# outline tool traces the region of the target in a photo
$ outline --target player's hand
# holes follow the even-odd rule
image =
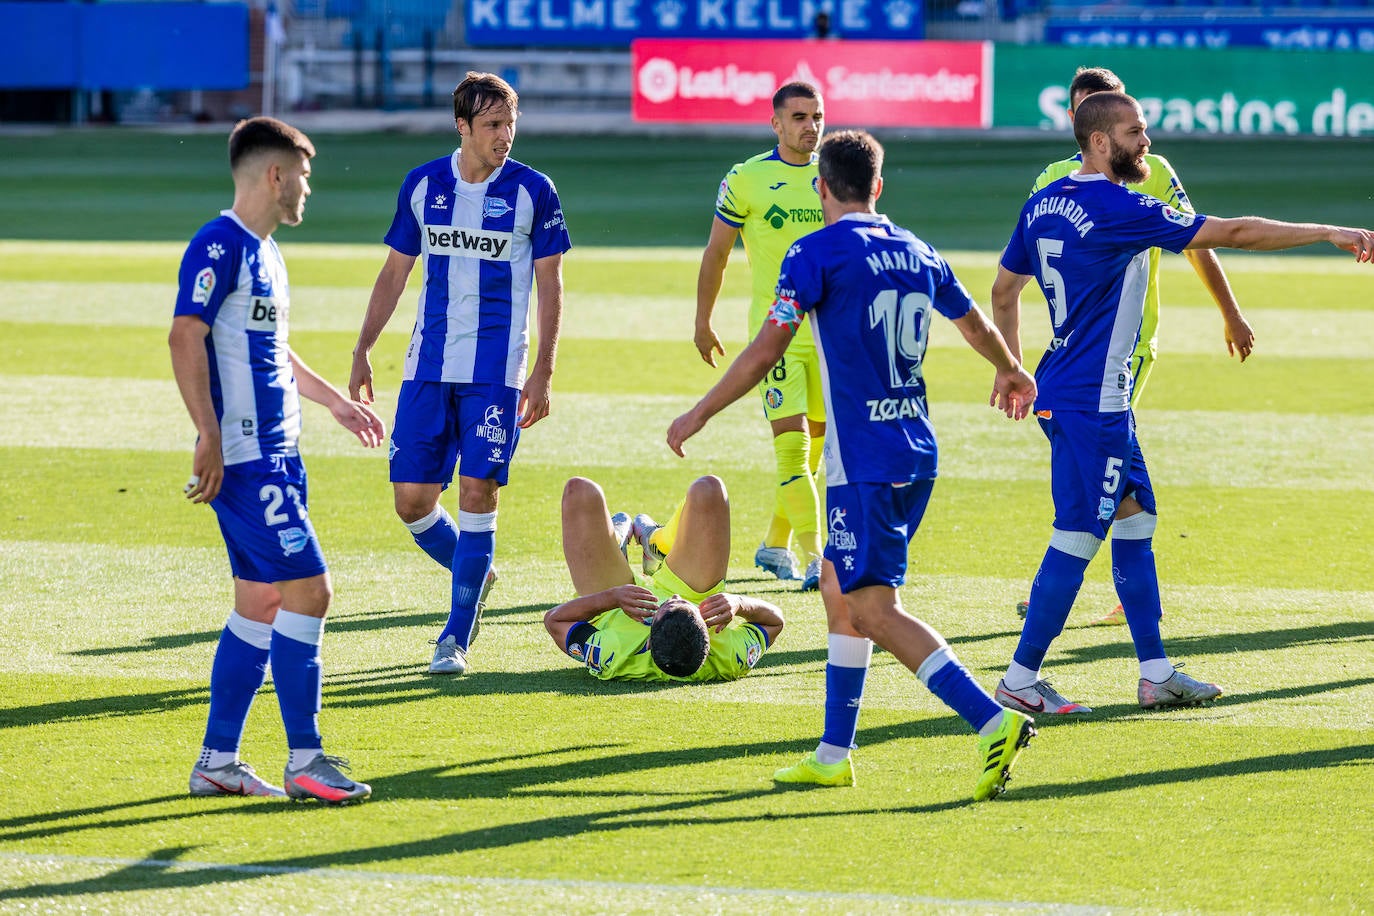
[[[653,592],[648,589],[636,584],[628,584],[615,587],[611,589],[612,595],[617,605],[629,616],[642,622],[651,617],[658,609],[660,602]]]
[[[722,592],[709,596],[699,606],[701,617],[708,628],[712,628],[717,632],[723,631],[737,615],[742,604],[742,599],[737,595]]]
[[[1336,227],[1330,241],[1335,246],[1354,253],[1358,262],[1367,262],[1374,261],[1374,233],[1367,229]]]
[[[694,336],[694,342],[702,359],[712,367],[716,367],[717,363],[714,354],[718,353],[723,357],[727,354],[712,327],[709,323],[702,327],[698,327]]]
[[[372,368],[369,356],[366,352],[354,352],[349,382],[349,396],[351,400],[367,405],[373,403],[375,399],[372,380]]]
[[[385,439],[385,427],[383,422],[374,411],[360,401],[340,398],[338,402],[331,407],[331,412],[336,420],[345,428],[355,434],[364,447],[373,448],[381,444]]]
[[[686,457],[682,447],[686,440],[700,431],[704,424],[697,418],[695,409],[676,418],[669,427],[667,434],[667,443],[672,451],[680,457]]]
[[[185,497],[194,503],[209,503],[217,496],[223,483],[224,469],[221,442],[218,436],[202,436],[198,439],[195,449],[191,476],[184,488]]]
[[[1015,420],[1022,420],[1029,414],[1037,393],[1034,378],[1019,365],[1014,371],[998,372],[990,399],[990,405],[1000,410],[1008,417]]]
[[[1240,314],[1236,313],[1232,316],[1228,316],[1225,320],[1225,336],[1228,353],[1233,356],[1238,354],[1242,363],[1246,360],[1253,350],[1255,338],[1252,328]]]
[[[549,415],[551,407],[551,374],[537,368],[528,378],[522,390],[518,406],[518,411],[520,415],[519,426],[522,429],[528,428]]]

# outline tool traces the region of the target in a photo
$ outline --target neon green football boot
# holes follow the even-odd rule
[[[836,764],[823,764],[818,761],[815,752],[810,752],[799,763],[793,766],[777,770],[773,777],[775,782],[794,784],[812,784],[824,786],[855,786],[855,780],[852,762],[849,757]]]
[[[1013,765],[1021,749],[1025,747],[1036,733],[1033,719],[1023,713],[1009,709],[1004,709],[1001,723],[995,732],[979,740],[979,750],[983,769],[974,790],[974,801],[980,801],[995,798],[1004,792]]]

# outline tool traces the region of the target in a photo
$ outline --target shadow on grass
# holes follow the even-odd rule
[[[767,800],[781,796],[777,789],[763,788],[656,800],[645,804],[622,806],[607,803],[613,796],[599,795],[596,810],[462,830],[416,840],[234,865],[180,862],[194,847],[178,847],[156,850],[140,862],[120,865],[107,875],[67,882],[54,881],[0,890],[0,900],[20,900],[167,888],[185,889],[253,880],[262,876],[308,870],[356,867],[389,868],[398,862],[512,847],[547,840],[623,830],[685,826],[704,828],[766,820],[801,823],[838,817],[936,814],[965,807],[969,801],[945,800],[896,808],[835,807],[797,812],[768,810]],[[1145,787],[1296,770],[1308,770],[1374,762],[1374,743],[1348,747],[1261,756],[1200,765],[1123,773],[1098,779],[1018,787],[997,805],[1023,804],[1054,799],[1098,796]],[[433,798],[432,787],[460,777],[442,777],[427,769],[377,781],[381,797]],[[757,748],[761,753],[800,749],[801,742],[789,741],[634,755],[655,760],[655,765],[718,758],[721,752]],[[611,759],[616,772],[623,772],[619,757],[605,757],[556,767],[559,780],[596,777]],[[277,803],[223,809],[225,813],[296,817],[289,806]],[[461,777],[470,797],[485,784],[479,774]],[[899,729],[891,726],[866,732],[863,743],[870,744]],[[712,807],[751,803],[747,812],[711,814]],[[509,797],[506,780],[520,777],[512,771],[501,775],[499,797]],[[99,829],[124,823],[88,825],[78,829]],[[407,792],[407,788],[426,787],[419,795]],[[179,812],[141,822],[182,816]]]
[[[577,745],[536,753],[425,768],[370,780],[375,799],[447,801],[481,799],[507,799],[528,795],[579,799],[587,797],[587,787],[575,783],[675,767],[719,763],[730,758],[756,758],[761,755],[800,754],[815,747],[815,737],[669,749],[627,753],[614,744],[590,750]],[[289,814],[302,808],[273,799],[190,799],[186,796],[161,796],[123,803],[29,815],[0,822],[0,842],[15,842],[97,830],[120,829],[181,820],[188,816],[188,805],[200,816],[256,817]],[[892,740],[967,734],[966,726],[951,715],[859,730],[858,742],[869,748]],[[689,807],[768,794],[769,788],[739,794],[665,793],[685,797],[673,806]],[[118,816],[91,824],[85,819],[165,803],[171,809],[142,816]],[[612,821],[641,809],[617,811],[605,805],[594,816]],[[524,831],[520,843],[568,833],[542,833]],[[655,794],[644,780],[631,791],[636,799]],[[597,789],[598,799],[614,798],[613,793]]]
[[[208,686],[115,696],[106,695],[22,706],[0,708],[0,730],[66,722],[75,722],[126,716],[153,714],[190,706],[206,705],[209,701]]]

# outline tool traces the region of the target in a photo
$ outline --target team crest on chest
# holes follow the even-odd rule
[[[493,197],[484,197],[483,204],[483,217],[489,219],[494,219],[502,217],[511,212],[513,208],[503,198]]]

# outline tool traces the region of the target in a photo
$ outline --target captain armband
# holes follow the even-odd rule
[[[779,327],[790,329],[794,334],[799,328],[803,317],[795,301],[779,292],[769,310],[767,317],[767,321]]]

